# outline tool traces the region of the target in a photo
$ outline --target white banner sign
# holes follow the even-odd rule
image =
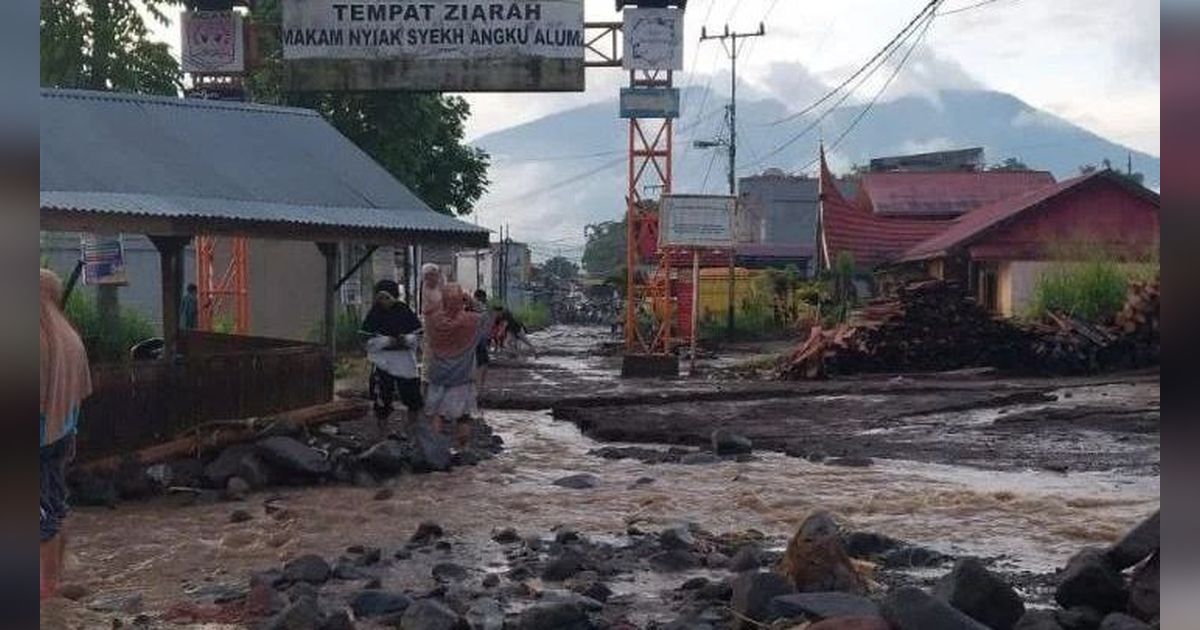
[[[623,65],[624,69],[651,70],[683,70],[683,10],[666,8],[628,8],[624,10],[623,34],[624,44]]]
[[[689,195],[667,195],[662,198],[660,210],[660,244],[667,246],[732,247],[733,239],[733,219],[736,207],[736,198],[727,196]]]
[[[181,69],[189,73],[238,73],[244,71],[244,42],[242,17],[233,11],[186,11],[182,14]]]

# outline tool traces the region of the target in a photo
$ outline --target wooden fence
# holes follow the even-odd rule
[[[117,454],[171,439],[183,431],[207,421],[261,416],[328,402],[333,398],[333,365],[325,348],[311,344],[265,338],[190,332],[180,338],[181,357],[173,364],[165,360],[93,365],[93,394],[84,404],[79,435],[79,456],[88,459]]]

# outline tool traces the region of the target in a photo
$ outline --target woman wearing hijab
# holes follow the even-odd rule
[[[474,376],[476,361],[476,347],[483,334],[481,314],[467,309],[469,297],[458,284],[447,284],[442,291],[442,307],[439,311],[429,312],[425,327],[430,354],[426,411],[435,433],[441,433],[444,420],[457,421],[476,413],[476,394]],[[460,444],[465,437],[459,434]]]
[[[40,275],[40,551],[41,598],[52,596],[57,590],[62,571],[65,542],[62,529],[67,510],[66,464],[74,455],[74,439],[80,416],[81,404],[91,393],[90,371],[84,344],[61,310],[62,282],[53,272],[42,268]]]
[[[366,343],[368,361],[373,365],[370,380],[370,391],[380,432],[386,435],[388,420],[394,409],[393,402],[397,395],[406,409],[408,426],[415,425],[423,405],[420,383],[417,372],[416,349],[422,326],[420,320],[407,304],[399,299],[399,285],[391,280],[381,280],[374,286],[375,300],[361,327],[361,332],[369,336]]]
[[[440,269],[435,263],[424,263],[421,268],[421,284],[420,293],[421,301],[420,305],[422,322],[428,325],[432,314],[440,312],[442,308],[442,293],[445,282]],[[428,375],[430,370],[431,352],[429,346],[429,336],[423,338],[421,358],[421,372],[422,390],[428,390]]]

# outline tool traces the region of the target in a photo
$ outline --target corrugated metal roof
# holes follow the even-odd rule
[[[259,105],[89,91],[43,89],[41,95],[41,186],[43,207],[98,212],[167,217],[203,217],[360,228],[446,232],[477,237],[487,230],[434,212],[388,172],[312,110]]]
[[[989,204],[1053,184],[1055,180],[1048,171],[986,171],[982,172],[889,172],[869,173],[863,174],[859,195],[859,205],[883,216],[957,216]]]
[[[1119,176],[1106,170],[1067,180],[1003,200],[965,214],[950,224],[945,231],[913,246],[898,260],[913,261],[937,257],[974,241],[993,228],[1066,192],[1101,178],[1108,179],[1120,185],[1133,186]],[[1139,186],[1140,193],[1149,195],[1157,203],[1157,195]]]

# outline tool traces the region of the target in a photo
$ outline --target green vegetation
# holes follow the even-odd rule
[[[556,256],[547,260],[541,265],[542,271],[548,278],[553,278],[562,281],[573,281],[577,279],[579,272],[579,266],[567,258],[560,256]]]
[[[1028,316],[1035,319],[1043,318],[1049,313],[1063,314],[1095,323],[1108,321],[1121,307],[1126,299],[1128,284],[1131,280],[1143,280],[1158,274],[1157,253],[1150,253],[1137,261],[1123,262],[1102,247],[1084,243],[1063,245],[1057,248],[1053,257],[1058,261],[1042,274],[1036,282]]]
[[[359,334],[362,318],[355,307],[346,307],[337,311],[335,327],[335,341],[338,355],[355,354],[362,354],[364,338]],[[323,343],[323,323],[321,319],[317,319],[311,324],[306,338],[313,343]]]
[[[1023,162],[1019,159],[1014,157],[1008,157],[1001,162],[988,167],[987,170],[999,172],[1014,171],[1027,171],[1031,169]]]
[[[513,315],[531,331],[542,329],[549,325],[551,317],[549,306],[539,302],[531,302],[514,311]]]
[[[100,317],[95,298],[82,290],[76,289],[70,296],[64,310],[68,318],[79,333],[84,342],[90,361],[94,363],[123,362],[130,360],[130,349],[137,343],[156,336],[155,328],[151,321],[138,312],[127,308],[122,309],[117,322],[116,335],[102,335]]]
[[[583,269],[591,274],[613,276],[618,270],[623,270],[626,264],[627,246],[627,233],[626,222],[623,218],[617,221],[610,221],[589,225],[585,227],[586,242],[582,260]],[[624,286],[624,275],[622,271],[619,286]]]

